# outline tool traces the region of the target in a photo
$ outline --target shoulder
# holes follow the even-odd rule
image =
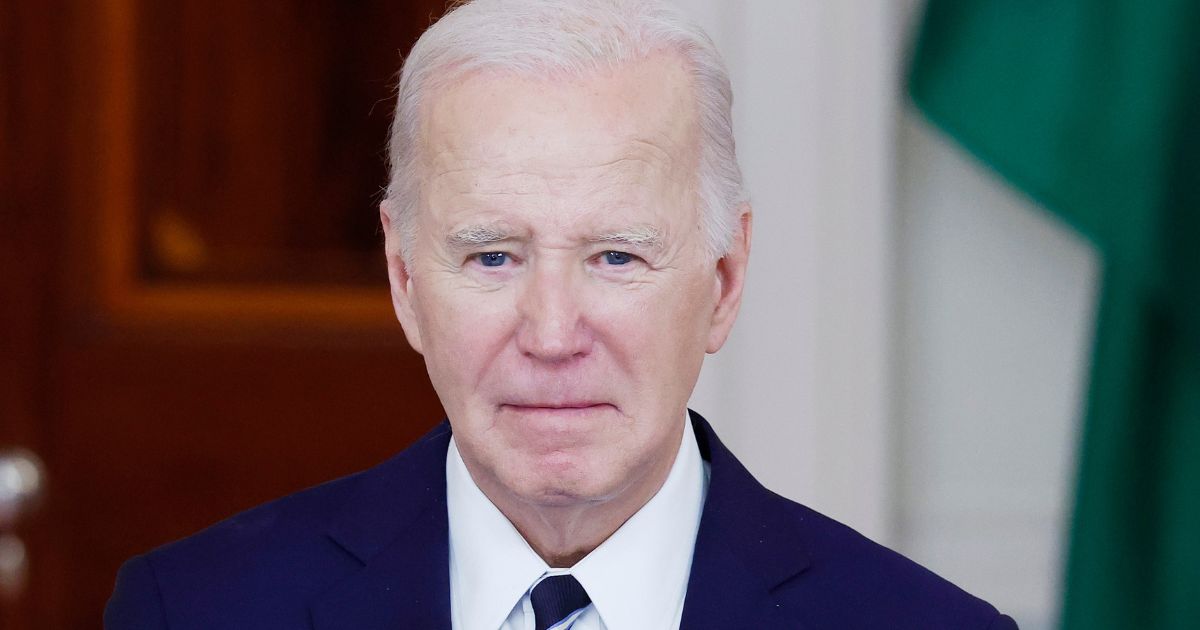
[[[188,627],[231,627],[226,616],[237,610],[240,617],[262,610],[264,627],[281,627],[275,620],[306,614],[298,605],[307,595],[319,591],[328,578],[353,570],[355,561],[341,550],[324,534],[340,504],[344,503],[365,472],[312,488],[259,506],[226,519],[198,533],[132,558],[122,567],[105,616],[106,628],[144,628],[165,627],[169,618],[173,628],[179,618]],[[153,619],[163,620],[157,624],[148,623]]]
[[[436,430],[411,447],[371,469],[325,483],[244,511],[194,534],[131,559],[122,567],[105,617],[107,628],[143,628],[166,627],[147,623],[126,624],[122,620],[169,619],[172,628],[252,627],[257,628],[307,627],[307,601],[363,566],[359,556],[336,535],[351,523],[387,533],[389,523],[427,505],[431,480],[444,470],[444,447],[438,455],[440,433]]]
[[[809,567],[778,587],[774,594],[781,600],[786,600],[815,627],[860,628],[975,628],[981,630],[1015,630],[1016,625],[989,603],[971,594],[903,555],[873,541],[848,526],[795,502],[776,496],[777,504],[790,515],[795,524],[795,543],[807,551]]]
[[[771,492],[760,484],[718,438],[706,420],[692,412],[701,452],[710,463],[712,473],[696,553],[711,552],[717,547],[727,548],[752,572],[759,574],[778,613],[791,623],[810,629],[828,628],[851,629],[861,628],[1009,630],[1016,625],[990,605],[904,556],[873,541],[845,525],[814,510]],[[704,592],[720,593],[718,583],[705,585]],[[714,566],[698,556],[693,561],[703,566]]]
[[[325,483],[261,505],[232,516],[190,536],[153,550],[144,556],[160,572],[169,571],[173,565],[187,564],[194,573],[201,567],[210,567],[214,570],[235,569],[242,565],[248,555],[261,560],[284,554],[293,556],[298,552],[314,552],[324,547],[321,540],[340,508],[369,471],[365,471]]]

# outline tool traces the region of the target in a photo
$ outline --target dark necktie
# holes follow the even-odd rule
[[[534,587],[530,596],[535,616],[535,630],[547,630],[591,602],[590,598],[580,583],[572,575],[557,575],[545,578]]]

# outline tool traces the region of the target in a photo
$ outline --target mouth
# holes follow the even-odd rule
[[[497,421],[517,438],[530,453],[559,453],[593,444],[598,437],[611,429],[615,421],[616,406],[610,403],[588,400],[554,401],[541,401],[521,400],[499,404]]]
[[[499,406],[503,409],[520,412],[526,412],[567,413],[594,410],[613,406],[608,403],[596,401],[543,402],[522,401],[504,403]]]

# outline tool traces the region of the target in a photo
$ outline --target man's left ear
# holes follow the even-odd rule
[[[715,306],[711,322],[706,352],[715,353],[723,346],[731,330],[740,306],[751,245],[752,227],[752,214],[750,204],[743,204],[739,209],[739,229],[733,240],[727,253],[716,262],[717,281],[714,288],[715,298]]]

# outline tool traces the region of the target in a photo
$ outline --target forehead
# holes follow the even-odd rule
[[[606,72],[596,72],[577,79],[519,77],[508,74],[477,72],[434,91],[422,106],[419,159],[423,172],[424,195],[504,193],[533,194],[551,192],[552,187],[573,194],[623,190],[627,193],[653,194],[655,189],[690,181],[696,172],[697,138],[691,76],[681,56],[665,51]]]

